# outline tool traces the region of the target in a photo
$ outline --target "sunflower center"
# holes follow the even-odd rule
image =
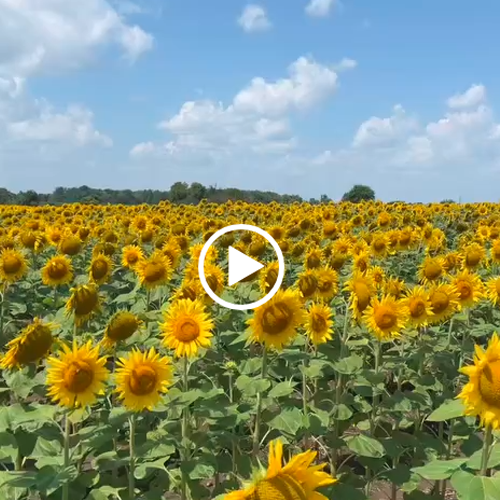
[[[311,329],[315,332],[323,332],[327,327],[327,323],[326,319],[322,316],[318,314],[313,314],[311,318]]]
[[[375,251],[380,252],[384,250],[386,246],[386,244],[384,240],[375,240],[373,243],[373,247]]]
[[[36,361],[44,357],[48,352],[52,345],[53,339],[50,328],[43,325],[37,325],[32,327],[31,331],[28,332],[24,341],[19,346],[16,356],[16,362],[23,366]]]
[[[424,315],[425,315],[426,311],[425,303],[420,299],[415,299],[411,301],[410,300],[409,307],[410,315],[414,318],[419,318]]]
[[[500,409],[500,359],[487,364],[482,371],[479,380],[479,391],[485,402],[494,407]]]
[[[430,262],[425,266],[424,273],[425,277],[430,280],[435,280],[439,278],[441,276],[442,272],[442,268],[438,263],[434,262]]]
[[[317,279],[313,276],[307,276],[302,278],[301,278],[299,282],[299,287],[304,297],[310,297],[316,290],[318,286],[318,283]]]
[[[263,315],[262,323],[262,327],[265,333],[272,335],[277,335],[284,331],[288,326],[292,318],[292,312],[286,304],[281,303],[277,303],[267,308]]]
[[[68,272],[68,268],[67,265],[63,262],[59,261],[55,261],[57,262],[52,262],[50,266],[48,268],[48,275],[53,279],[60,279],[65,278]]]
[[[305,491],[301,484],[291,476],[287,474],[282,474],[273,478],[261,480],[256,486],[255,491],[249,498],[249,500],[307,500],[307,496]]]
[[[20,270],[22,266],[22,262],[20,258],[18,256],[14,255],[6,255],[3,259],[3,269],[5,273],[5,274],[9,275],[10,274],[15,274]]]
[[[461,300],[465,300],[469,299],[472,295],[472,289],[471,284],[465,281],[460,281],[456,283],[456,287],[459,293],[460,297]]]
[[[129,265],[132,265],[138,262],[139,258],[139,257],[138,253],[132,252],[131,252],[126,255],[126,260]]]
[[[375,322],[379,328],[384,329],[389,329],[393,327],[397,324],[397,316],[394,311],[390,308],[384,306],[380,306],[375,310],[374,314],[374,318]]]
[[[94,377],[94,373],[89,363],[80,360],[78,361],[74,360],[69,366],[64,373],[64,382],[67,390],[75,395],[83,392],[92,384]]]
[[[210,289],[214,291],[216,291],[218,287],[218,281],[216,276],[212,275],[208,275],[206,278],[207,284],[208,284]]]
[[[133,369],[130,376],[129,387],[132,393],[137,396],[144,396],[149,394],[153,391],[156,386],[157,382],[157,373],[152,367],[148,366],[140,366]]]
[[[92,265],[92,275],[94,279],[99,280],[105,277],[108,271],[108,265],[106,261],[102,260],[96,260]]]
[[[481,259],[481,256],[479,252],[475,251],[470,251],[466,256],[466,264],[471,267],[474,267],[478,265]]]
[[[320,263],[320,258],[315,254],[314,254],[307,257],[307,267],[310,268],[316,268],[320,266],[321,262]]]
[[[136,329],[137,331],[138,324],[136,319],[132,317],[124,317],[122,318],[118,317],[110,324],[106,334],[109,338],[116,341],[125,340],[135,333]]]
[[[190,342],[198,338],[200,331],[199,325],[195,321],[191,319],[185,319],[182,323],[178,329],[176,337],[179,341],[184,342]]]
[[[500,279],[498,280],[496,280],[495,284],[495,288],[498,295],[500,295]]]
[[[318,283],[318,289],[321,293],[325,293],[329,292],[332,288],[333,284],[333,282],[327,279],[320,279]]]
[[[354,285],[354,292],[357,298],[358,303],[357,307],[359,311],[364,311],[369,304],[371,298],[370,291],[368,287],[365,283],[359,282]]]
[[[154,283],[160,281],[164,278],[166,271],[165,266],[159,263],[149,262],[145,267],[143,272],[145,280],[150,283]]]
[[[74,311],[77,316],[82,316],[87,315],[94,311],[98,304],[98,295],[96,291],[90,290],[85,290],[75,294],[75,304]]]
[[[431,296],[432,311],[437,314],[444,312],[450,304],[450,300],[447,294],[441,291],[437,291]]]

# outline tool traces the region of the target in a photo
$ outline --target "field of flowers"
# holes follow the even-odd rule
[[[205,500],[302,500],[424,499],[500,500],[500,341],[495,332],[500,319],[500,204],[453,204],[409,205],[397,203],[259,205],[240,202],[187,206],[164,203],[154,206],[0,206],[0,500]],[[211,301],[198,279],[198,258],[204,242],[219,228],[238,223],[254,224],[269,232],[278,242],[285,256],[286,272],[281,290],[265,305],[247,312],[224,309]],[[278,275],[277,259],[270,245],[252,232],[228,233],[217,241],[204,262],[208,286],[231,303],[255,301],[272,288]],[[230,245],[265,264],[265,268],[238,285],[227,287],[227,249]]]

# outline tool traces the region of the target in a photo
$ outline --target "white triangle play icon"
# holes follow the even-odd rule
[[[229,246],[228,266],[229,272],[228,285],[231,286],[264,267],[264,265],[249,257],[231,246]]]

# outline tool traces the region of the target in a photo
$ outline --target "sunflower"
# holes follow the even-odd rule
[[[314,296],[319,299],[326,301],[331,300],[338,292],[338,276],[336,271],[332,269],[327,267],[316,269],[317,287]]]
[[[110,320],[107,325],[104,332],[104,337],[100,344],[106,349],[113,349],[118,343],[126,340],[139,330],[143,323],[135,314],[127,311],[118,311]]]
[[[67,234],[60,239],[59,246],[59,250],[62,254],[70,256],[74,256],[80,253],[83,247],[83,243],[79,237],[75,235],[71,234]]]
[[[305,312],[302,308],[302,301],[299,293],[289,289],[287,290],[280,290],[267,302],[261,306],[255,309],[253,317],[246,321],[251,330],[251,335],[250,337],[252,341],[262,343],[267,348],[274,348],[279,351],[282,350],[284,345],[288,344],[293,340],[297,333],[297,328],[304,322],[305,316]]]
[[[384,293],[388,294],[392,296],[397,299],[401,298],[406,288],[406,283],[402,280],[398,278],[391,277],[385,281],[383,287]]]
[[[379,299],[376,296],[367,307],[363,314],[363,319],[367,327],[379,341],[390,340],[399,336],[401,331],[405,326],[408,319],[408,310],[403,302],[396,299],[392,295],[387,295]]]
[[[168,308],[164,314],[164,321],[159,325],[163,334],[163,344],[170,349],[175,349],[175,355],[178,357],[193,357],[197,355],[200,348],[209,348],[211,344],[211,339],[212,335],[211,331],[214,327],[214,323],[205,309],[203,302],[199,299],[193,301],[188,299],[182,299],[175,302]]]
[[[354,269],[358,270],[364,273],[367,271],[370,265],[370,256],[368,252],[361,252],[356,255],[355,256],[353,260],[353,265]]]
[[[100,309],[100,300],[98,288],[96,284],[93,283],[85,285],[79,285],[71,289],[71,295],[66,304],[66,309],[69,314],[74,314],[75,322],[77,326],[83,325],[92,315]]]
[[[432,315],[431,303],[428,296],[427,292],[423,286],[416,286],[407,292],[405,297],[401,300],[408,310],[408,322],[411,326],[416,328],[418,327],[427,325],[429,320]]]
[[[170,238],[161,248],[161,252],[169,259],[174,269],[178,267],[182,253],[182,249],[176,239]]]
[[[269,453],[269,463],[267,471],[261,471],[250,485],[243,489],[229,493],[223,496],[221,500],[327,500],[327,498],[316,490],[321,487],[334,484],[337,480],[322,470],[326,465],[325,463],[310,467],[317,455],[316,451],[309,450],[292,457],[289,463],[283,466],[283,444],[278,440],[270,442]]]
[[[119,399],[123,401],[123,405],[130,411],[140,412],[146,409],[152,410],[160,401],[163,393],[167,392],[173,381],[173,372],[169,358],[163,357],[152,348],[144,353],[137,349],[132,350],[127,357],[120,358],[117,362],[117,368],[115,373],[116,389]]]
[[[97,255],[93,256],[91,263],[89,267],[89,277],[90,281],[95,283],[101,285],[108,281],[111,275],[113,264],[111,258],[101,252]]]
[[[184,279],[179,288],[175,292],[172,297],[172,300],[175,301],[182,299],[195,300],[204,295],[208,299],[212,300],[206,293],[199,279]]]
[[[93,347],[91,340],[79,348],[75,340],[71,348],[63,343],[62,349],[58,354],[49,358],[47,362],[48,366],[47,375],[48,395],[52,401],[69,408],[90,406],[96,402],[98,395],[104,395],[105,383],[109,376],[109,371],[105,368],[106,357],[99,357],[99,346]]]
[[[144,257],[141,247],[134,245],[128,245],[122,248],[122,254],[122,261],[121,259],[122,266],[131,269],[133,269],[137,263],[143,259]]]
[[[5,248],[0,254],[0,278],[6,282],[13,283],[23,278],[28,273],[28,265],[24,254],[17,250],[8,248]]]
[[[460,306],[463,309],[471,308],[484,297],[483,290],[483,284],[479,276],[472,273],[467,269],[465,269],[457,274],[452,281],[452,283],[456,288],[458,292],[459,298],[458,298]]]
[[[451,272],[461,267],[463,258],[459,252],[453,251],[444,255],[443,260],[444,258],[443,266],[446,272]]]
[[[486,351],[476,344],[475,348],[474,365],[464,367],[459,370],[469,378],[469,380],[457,397],[462,400],[466,408],[465,415],[470,416],[479,416],[482,425],[489,427],[495,430],[500,428],[500,340],[496,332],[494,333],[488,344]]]
[[[46,285],[54,287],[69,283],[73,278],[73,270],[71,260],[65,255],[56,255],[49,259],[41,270],[42,278],[42,282]]]
[[[455,313],[459,306],[459,294],[456,288],[450,284],[439,284],[433,286],[429,291],[429,298],[431,305],[432,317],[428,319],[430,323],[435,324],[439,323],[451,317]]]
[[[332,338],[333,328],[332,309],[326,305],[322,304],[313,303],[308,310],[304,326],[308,337],[315,346],[325,343]]]
[[[297,286],[302,297],[305,299],[311,298],[317,290],[318,285],[318,281],[317,272],[314,270],[307,270],[298,275]]]
[[[500,305],[500,275],[489,279],[486,283],[487,297],[492,303],[492,304],[496,306]]]
[[[205,262],[204,268],[206,281],[210,289],[217,295],[221,295],[224,289],[225,275],[223,271],[220,267],[215,264]]]
[[[386,233],[379,232],[374,234],[371,241],[371,251],[373,255],[380,258],[384,257],[388,254],[389,250],[389,239]]]
[[[354,271],[354,272],[350,279],[346,281],[344,289],[350,292],[350,307],[356,320],[360,320],[365,310],[368,306],[375,293],[375,286],[371,276],[362,273],[358,271]]]
[[[424,284],[430,284],[438,281],[444,277],[446,272],[444,266],[444,259],[441,257],[436,257],[426,256],[421,265],[419,269],[419,277],[420,281]]]
[[[134,268],[134,270],[138,276],[141,285],[148,289],[152,289],[164,284],[170,280],[172,272],[172,267],[169,259],[159,251],[156,251],[148,258],[141,259]]]
[[[491,260],[496,263],[500,263],[500,239],[495,239],[492,243],[490,251]]]
[[[385,271],[379,266],[373,266],[373,267],[368,268],[367,273],[371,278],[377,288],[381,288],[383,285],[385,281],[385,276],[386,278]]]
[[[322,254],[320,247],[311,247],[307,252],[305,256],[304,263],[304,267],[307,269],[315,269],[321,266]]]
[[[8,369],[21,368],[44,358],[49,352],[53,343],[53,338],[52,331],[54,326],[50,323],[44,323],[40,318],[35,318],[32,323],[27,326],[21,331],[17,337],[7,343],[7,352],[2,358],[0,362],[1,369]]]
[[[486,258],[486,251],[483,245],[476,242],[473,242],[465,247],[462,251],[463,261],[463,267],[471,270],[475,269],[480,266]]]
[[[275,284],[278,278],[279,270],[279,262],[273,262],[268,264],[261,274],[260,283],[260,288],[263,293],[268,294]]]

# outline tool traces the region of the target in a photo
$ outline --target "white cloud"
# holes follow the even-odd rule
[[[337,0],[310,0],[305,9],[308,15],[314,17],[325,17],[329,15],[333,8]]]
[[[272,25],[267,16],[266,10],[262,6],[254,4],[249,4],[245,6],[245,7],[241,15],[238,19],[238,24],[242,27],[245,32],[250,33],[261,31],[264,31],[270,29]]]
[[[96,52],[108,46],[114,45],[121,49],[129,59],[133,60],[152,48],[154,38],[136,25],[131,25],[105,0],[81,0],[77,2],[62,0],[0,0],[0,75],[27,77],[37,73],[64,70],[77,68],[85,64],[95,56]]]
[[[448,99],[447,102],[448,106],[453,109],[458,109],[474,107],[486,101],[486,88],[482,85],[476,85],[471,86],[467,91],[461,94],[456,94]]]
[[[191,101],[184,103],[178,113],[159,124],[159,128],[169,132],[174,138],[166,144],[160,144],[153,147],[153,143],[147,142],[135,145],[129,153],[134,157],[171,154],[179,157],[189,155],[198,157],[202,155],[212,158],[238,157],[242,154],[286,154],[294,150],[298,144],[291,131],[288,116],[290,112],[307,110],[323,102],[335,93],[338,83],[338,76],[334,69],[316,62],[310,58],[301,57],[289,66],[289,77],[270,82],[261,77],[255,78],[243,89],[236,94],[231,103],[227,106],[220,102],[208,100]]]

